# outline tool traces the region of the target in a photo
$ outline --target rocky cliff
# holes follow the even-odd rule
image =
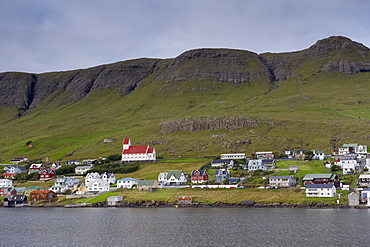
[[[163,80],[174,83],[181,83],[181,81],[192,80],[202,81],[202,80],[223,82],[233,85],[250,82],[256,79],[261,79],[273,84],[277,81],[283,81],[293,76],[301,75],[302,71],[325,72],[337,71],[348,74],[370,72],[370,52],[368,47],[344,37],[334,36],[319,41],[308,49],[295,52],[272,54],[274,53],[257,54],[249,51],[225,49],[198,49],[185,52],[174,59],[163,60],[159,59],[139,59],[127,61],[80,70],[39,74],[33,74],[10,72],[0,74],[0,105],[17,108],[21,110],[37,107],[42,101],[48,97],[52,100],[61,99],[65,102],[75,102],[85,97],[93,90],[98,88],[103,89],[113,88],[119,90],[123,96],[131,93],[141,81],[156,71],[161,70],[154,80]]]

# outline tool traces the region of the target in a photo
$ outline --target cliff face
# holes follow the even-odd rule
[[[302,66],[311,61],[315,64],[315,68],[312,68],[318,72],[322,71],[325,72],[337,71],[348,74],[353,74],[361,72],[366,72],[370,71],[370,49],[361,44],[344,37],[338,36],[334,36],[318,41],[308,49],[296,52],[276,54],[267,53],[259,55],[274,76],[275,80],[280,81],[286,80],[290,77],[298,75],[297,69]]]
[[[156,67],[158,60],[146,59],[140,59],[123,62],[119,62],[114,64],[100,66],[83,70],[40,74],[12,73],[0,73],[0,91],[2,96],[0,99],[0,105],[12,107],[16,107],[21,110],[25,110],[36,107],[46,98],[55,92],[54,100],[64,93],[63,98],[64,102],[74,102],[79,100],[88,95],[89,91],[99,88],[105,89],[112,88],[116,88],[124,95],[128,94],[134,90],[138,83],[159,67]]]
[[[21,73],[10,72],[6,73],[0,73],[0,105],[11,107],[15,107],[21,110],[25,110],[28,109],[33,99],[33,93],[35,85],[37,81],[36,76],[31,74]]]
[[[198,49],[185,52],[174,59],[169,60],[151,59],[141,59],[133,60],[81,70],[40,74],[13,73],[15,72],[0,73],[0,105],[17,108],[21,110],[37,107],[45,99],[51,95],[56,99],[61,96],[65,102],[75,102],[85,97],[93,90],[98,88],[103,89],[113,88],[119,90],[123,96],[131,93],[141,81],[159,69],[164,69],[154,80],[165,80],[166,82],[179,83],[186,80],[202,80],[223,82],[233,85],[250,82],[256,79],[261,79],[272,84],[276,81],[282,81],[302,73],[300,69],[310,66],[310,70],[317,72],[326,72],[337,71],[348,74],[352,74],[370,71],[370,52],[368,48],[361,44],[339,36],[333,36],[319,41],[308,49],[295,52],[274,54],[270,53],[260,54],[240,50],[220,49]]]
[[[157,60],[143,59],[138,59],[124,62],[120,62],[109,65],[105,65],[83,70],[71,71],[67,72],[49,73],[37,75],[37,82],[33,92],[35,94],[30,108],[38,106],[40,102],[51,94],[57,91],[61,92],[66,92],[66,97],[63,99],[68,102],[74,102],[79,100],[88,95],[89,91],[99,88],[103,89],[116,88],[124,95],[128,94],[134,90],[138,83],[152,73],[156,68]]]
[[[238,50],[218,49],[198,49],[185,52],[173,60],[173,61],[168,67],[157,79],[158,80],[165,79],[174,82],[178,82],[186,80],[207,80],[225,82],[235,85],[245,82],[249,82],[255,79],[262,77],[269,80],[270,74],[269,70],[259,58],[257,54],[251,52]]]

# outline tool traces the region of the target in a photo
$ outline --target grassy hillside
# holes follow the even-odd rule
[[[120,153],[122,137],[130,137],[133,143],[149,144],[157,149],[158,154],[166,157],[191,156],[199,157],[231,152],[244,152],[251,153],[264,150],[281,151],[287,149],[323,149],[330,153],[332,149],[331,137],[340,138],[339,143],[359,142],[368,145],[369,137],[368,133],[370,114],[369,85],[370,77],[369,73],[361,73],[353,75],[347,75],[339,72],[321,73],[294,77],[279,83],[274,87],[264,79],[258,79],[236,85],[212,81],[196,81],[168,82],[164,80],[153,80],[159,70],[141,82],[136,90],[124,97],[116,89],[95,89],[85,98],[75,103],[64,103],[53,100],[52,96],[43,101],[41,106],[29,110],[21,118],[17,118],[18,110],[0,106],[0,132],[3,138],[0,139],[0,161],[5,162],[14,157],[24,156],[32,159],[50,155],[52,160],[64,160],[97,157]],[[209,117],[218,116],[244,116],[253,119],[265,119],[255,127],[247,127],[230,131],[220,129],[162,134],[160,124],[168,120],[185,118],[193,116]],[[104,144],[102,138],[116,138],[117,142]],[[28,140],[36,144],[32,149],[25,145]]]

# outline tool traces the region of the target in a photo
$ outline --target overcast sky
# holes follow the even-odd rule
[[[88,0],[31,0],[0,0],[0,72],[11,71],[38,73],[85,68],[142,57],[157,58],[174,58],[185,51],[196,48],[232,48],[252,51],[257,53],[270,52],[286,52],[306,49],[318,40],[335,35],[342,35],[370,47],[370,1],[366,0],[199,0]]]

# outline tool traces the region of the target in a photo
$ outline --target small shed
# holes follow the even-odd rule
[[[191,205],[192,203],[192,196],[179,196],[178,199],[178,205]]]
[[[110,206],[114,206],[119,205],[119,203],[123,200],[123,196],[110,196],[112,197],[108,197],[107,200],[107,204]]]
[[[254,205],[254,201],[242,201],[241,204],[243,206],[253,206]]]
[[[351,192],[348,196],[348,200],[349,206],[358,206],[359,204],[359,195],[357,193],[353,192]]]

